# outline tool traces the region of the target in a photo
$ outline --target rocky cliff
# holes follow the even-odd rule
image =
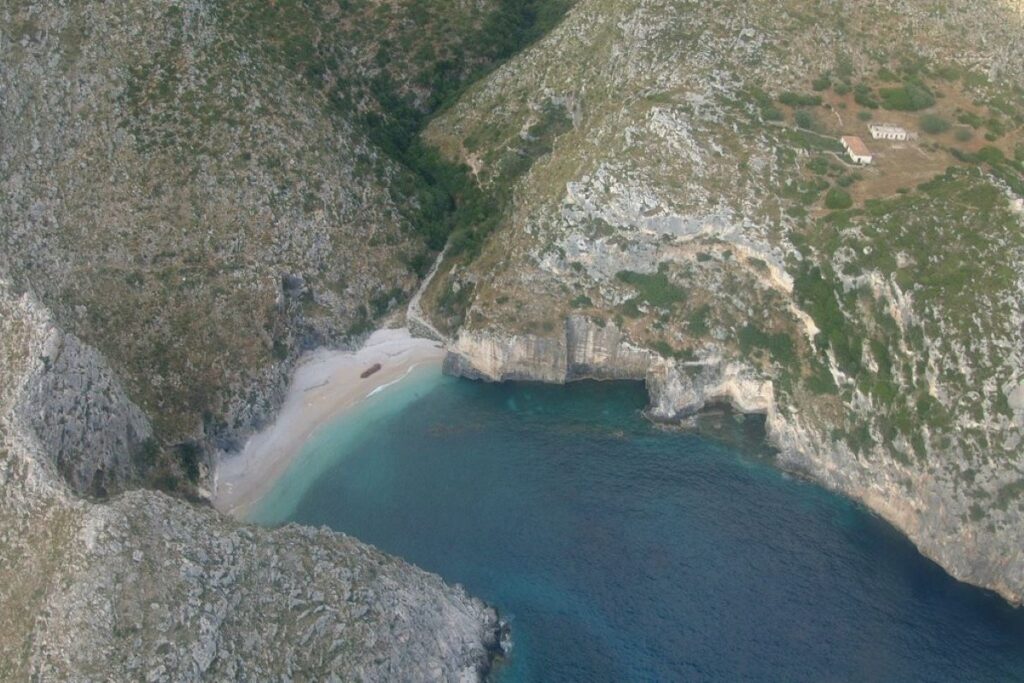
[[[722,399],[764,414],[781,463],[862,501],[898,527],[956,577],[996,590],[1016,603],[1024,596],[1024,468],[1020,389],[1024,376],[1024,81],[1024,23],[1012,4],[907,0],[893,4],[783,0],[764,3],[583,0],[554,32],[473,88],[426,130],[425,138],[469,166],[501,216],[454,243],[422,306],[455,340],[448,370],[474,377],[563,381],[580,376],[645,378],[654,415],[665,420]],[[870,166],[852,165],[837,140],[850,134],[864,138],[875,156]],[[872,140],[870,122],[897,124],[912,133],[910,141]]]
[[[765,414],[768,442],[776,449],[775,458],[781,468],[803,475],[861,502],[905,533],[920,549],[958,579],[993,589],[1015,604],[1024,601],[1024,566],[1020,558],[1020,546],[1003,547],[1021,540],[1009,533],[997,538],[962,525],[963,510],[972,503],[941,482],[885,458],[865,459],[792,410],[781,410],[776,401],[773,383],[764,373],[743,362],[729,361],[713,352],[695,363],[666,359],[633,346],[611,325],[599,327],[579,316],[567,320],[565,337],[502,336],[471,332],[458,336],[443,366],[448,374],[486,381],[536,381],[560,383],[582,379],[645,381],[649,396],[648,415],[655,420],[673,423],[711,406],[726,403],[739,412]]]
[[[434,249],[443,244],[450,201],[415,165],[421,157],[410,150],[418,121],[463,83],[530,37],[537,18],[563,3],[535,12],[531,2],[443,2],[355,0],[346,3],[140,0],[119,3],[0,1],[0,269],[20,291],[33,291],[69,336],[101,354],[128,396],[147,415],[152,430],[130,437],[142,482],[196,496],[205,482],[196,473],[215,451],[232,449],[275,412],[296,357],[313,347],[353,345],[414,291]]]
[[[485,672],[498,645],[498,620],[493,610],[436,577],[341,534],[293,526],[268,531],[231,521],[212,511],[152,491],[129,491],[105,503],[86,502],[71,489],[101,485],[100,473],[131,468],[124,458],[149,425],[119,389],[96,352],[55,328],[50,314],[31,295],[17,295],[6,281],[0,283],[0,520],[0,678],[7,680],[220,680],[336,677],[347,680],[474,680]]]
[[[50,319],[45,319],[43,344],[39,350],[39,363],[30,377],[17,410],[71,489],[83,494],[102,497],[139,481],[134,457],[152,436],[152,429],[146,416],[128,397],[101,354],[72,335],[62,333]]]
[[[310,346],[354,344],[412,291],[444,231],[451,198],[431,186],[410,150],[417,122],[464,82],[529,39],[538,15],[530,3],[351,0],[343,3],[143,0],[107,2],[0,0],[0,446],[0,679],[257,680],[267,679],[454,680],[476,679],[486,670],[497,643],[495,611],[441,580],[340,534],[298,527],[263,531],[222,518],[201,504],[213,453],[232,448],[275,412],[295,358]]]

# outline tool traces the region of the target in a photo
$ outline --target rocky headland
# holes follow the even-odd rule
[[[499,623],[494,610],[441,579],[342,534],[296,526],[269,530],[234,521],[213,510],[154,491],[134,490],[97,503],[80,497],[131,466],[117,458],[148,428],[137,407],[124,397],[97,352],[60,333],[46,309],[29,294],[15,295],[7,282],[0,281],[0,357],[5,363],[0,385],[0,600],[0,676],[6,680],[46,679],[190,680],[312,678],[375,680],[475,680],[486,672],[499,648]]]
[[[581,0],[551,33],[472,88],[425,130],[425,139],[470,168],[477,182],[501,208],[501,219],[456,234],[421,307],[452,340],[448,371],[472,377],[561,382],[583,377],[644,379],[653,418],[672,421],[719,400],[763,415],[780,464],[862,502],[897,527],[955,578],[992,589],[1016,604],[1024,600],[1024,295],[1024,21],[1017,2],[903,2],[889,4],[801,0],[755,3]],[[874,155],[870,164],[854,164],[838,141],[844,135],[860,135]],[[874,122],[906,130],[904,140],[874,139]]]
[[[450,374],[483,381],[534,381],[561,383],[584,379],[644,381],[649,397],[648,415],[654,420],[674,424],[710,407],[725,403],[740,413],[765,415],[767,437],[779,467],[806,477],[861,502],[908,536],[925,555],[933,559],[958,579],[994,590],[1012,603],[1020,604],[1024,598],[1024,572],[1017,538],[981,539],[961,526],[955,493],[936,481],[916,479],[921,498],[908,497],[904,483],[915,474],[912,468],[887,465],[885,461],[865,462],[843,443],[832,441],[815,426],[778,408],[772,381],[748,364],[713,355],[691,363],[666,358],[630,343],[614,325],[598,326],[584,317],[572,316],[566,320],[564,337],[503,336],[472,333],[460,335],[450,349],[443,368]],[[937,500],[947,501],[944,506],[935,506]]]

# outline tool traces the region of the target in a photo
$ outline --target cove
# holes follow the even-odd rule
[[[892,528],[851,501],[778,471],[746,421],[720,415],[717,436],[664,430],[642,418],[647,395],[640,384],[587,382],[563,386],[477,383],[445,377],[435,367],[421,368],[321,429],[252,514],[252,520],[272,525],[291,521],[333,527],[436,573],[498,607],[512,627],[512,654],[493,674],[498,681],[752,680],[795,681],[1024,681],[1024,610],[1013,609],[994,594],[954,581]]]

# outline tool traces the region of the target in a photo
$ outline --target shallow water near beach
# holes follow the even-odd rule
[[[954,581],[885,523],[853,503],[773,468],[770,454],[759,447],[756,425],[725,415],[708,419],[701,435],[664,430],[650,424],[640,415],[647,397],[641,384],[587,382],[564,387],[529,384],[490,385],[443,377],[434,366],[421,368],[320,429],[268,496],[253,510],[252,519],[269,525],[291,521],[330,526],[407,559],[497,606],[512,626],[513,652],[493,675],[499,681],[748,680],[825,681],[1024,681],[1024,610],[1014,610],[995,595]]]

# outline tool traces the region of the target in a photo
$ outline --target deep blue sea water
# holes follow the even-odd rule
[[[321,430],[253,516],[258,522],[325,524],[412,561],[497,606],[512,626],[513,652],[495,675],[499,681],[1024,681],[1024,610],[1014,610],[993,594],[955,582],[890,527],[854,503],[773,469],[769,455],[747,445],[744,428],[727,415],[721,419],[726,440],[662,430],[642,419],[646,395],[638,383],[583,383],[564,387],[523,384],[489,385],[443,377],[434,369],[423,369]]]

